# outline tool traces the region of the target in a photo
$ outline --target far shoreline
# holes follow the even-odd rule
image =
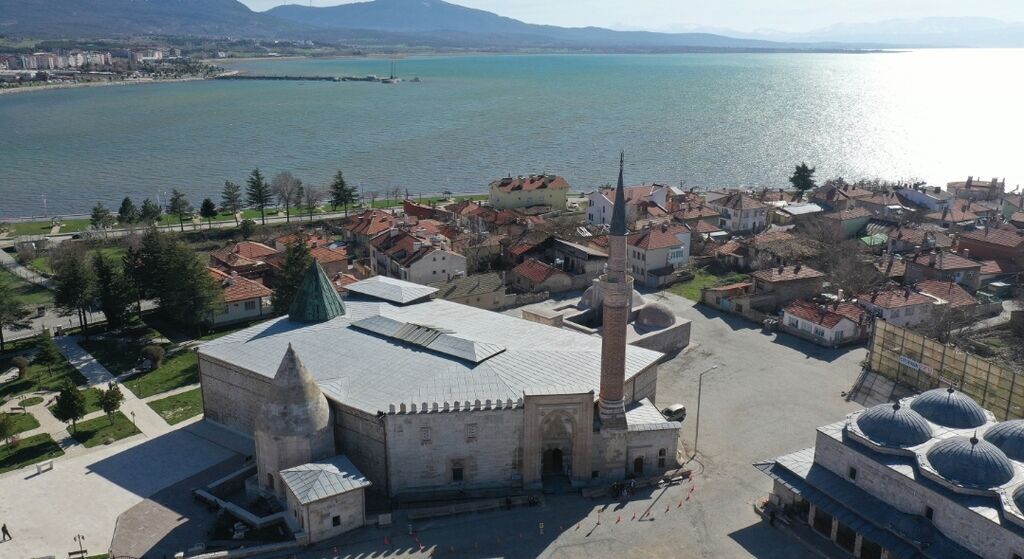
[[[153,84],[190,82],[216,79],[217,75],[211,77],[192,77],[157,79],[144,79],[101,81],[50,84],[34,86],[7,88],[0,88],[0,96],[43,91],[118,86],[146,85]],[[223,73],[218,75],[230,75],[238,72],[236,71]]]

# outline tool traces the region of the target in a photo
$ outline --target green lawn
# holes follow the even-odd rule
[[[699,301],[701,296],[701,289],[714,286],[740,282],[746,280],[749,276],[745,274],[733,273],[728,273],[721,275],[715,275],[703,269],[694,270],[694,278],[688,281],[674,284],[669,289],[670,292],[694,301]]]
[[[60,364],[56,365],[52,368],[52,375],[45,367],[35,364],[31,365],[26,373],[25,377],[4,385],[0,387],[0,400],[23,393],[41,390],[58,391],[69,378],[75,384],[80,386],[87,382],[84,376],[71,366],[66,360],[62,360]],[[0,360],[0,370],[9,365]]]
[[[162,365],[157,369],[132,378],[124,383],[134,393],[140,398],[150,396],[199,382],[197,355],[192,351],[186,350],[165,359]]]
[[[133,423],[122,412],[116,412],[110,419],[105,415],[87,421],[79,422],[71,435],[85,447],[91,447],[106,443],[108,440],[115,441],[140,433]]]
[[[12,226],[14,235],[44,235],[49,234],[53,223],[49,220],[42,220],[40,221],[25,222],[13,223]],[[88,218],[82,219],[71,219],[63,220],[60,233],[69,233],[89,230],[91,226]]]
[[[5,445],[0,447],[0,473],[17,469],[35,463],[58,457],[64,454],[63,449],[47,434],[40,434],[21,440],[14,449]]]
[[[39,427],[39,423],[33,415],[29,413],[12,413],[14,414],[9,414],[13,420],[13,434],[16,434],[28,431]]]
[[[86,415],[102,409],[99,400],[101,392],[99,388],[88,388],[81,390],[84,399]],[[47,408],[53,414],[57,405],[55,404]]]
[[[148,405],[155,411],[164,418],[167,423],[173,425],[202,413],[203,409],[201,390],[197,388],[161,399],[149,402]]]
[[[22,406],[25,407],[33,406],[43,402],[45,398],[38,396],[26,398],[18,403]]]
[[[28,282],[18,277],[6,269],[0,268],[0,283],[5,285],[12,290],[16,299],[31,307],[42,305],[52,305],[54,300],[52,292],[45,288]]]
[[[93,356],[102,365],[115,375],[120,375],[129,371],[138,363],[141,351],[145,344],[132,341],[109,339],[80,340],[79,345]]]
[[[43,274],[48,275],[52,275],[53,271],[47,254],[37,255],[30,263],[30,267]]]

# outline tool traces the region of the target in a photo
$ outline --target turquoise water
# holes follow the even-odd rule
[[[311,185],[325,183],[338,168],[367,191],[397,186],[410,192],[483,191],[490,180],[508,173],[550,172],[565,175],[574,190],[586,190],[614,180],[619,149],[626,150],[628,182],[665,181],[693,186],[783,186],[794,164],[804,160],[818,167],[820,176],[921,178],[940,183],[970,175],[1005,176],[1014,185],[1024,176],[1019,136],[1024,124],[1020,90],[1024,50],[938,50],[888,54],[729,54],[474,56],[403,59],[398,66],[402,77],[421,76],[419,84],[218,81],[52,91],[0,96],[0,216],[40,215],[45,194],[50,212],[82,212],[98,200],[114,206],[123,196],[162,198],[174,187],[187,192],[196,206],[204,195],[216,198],[225,179],[243,181],[249,169],[258,166],[269,174],[288,169]],[[387,74],[385,59],[243,61],[233,66],[257,73],[341,75]]]

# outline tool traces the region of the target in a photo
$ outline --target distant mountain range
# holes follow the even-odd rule
[[[869,24],[842,24],[809,33],[787,33],[774,31],[661,33],[644,31],[618,31],[596,27],[570,28],[534,24],[438,0],[377,0],[320,8],[297,5],[281,5],[265,12],[254,12],[237,0],[0,0],[0,34],[49,38],[94,38],[148,35],[307,40],[352,44],[482,48],[527,48],[633,50],[734,50],[858,48],[889,46],[1024,46],[1024,24],[981,18],[930,18],[922,20],[895,20]]]

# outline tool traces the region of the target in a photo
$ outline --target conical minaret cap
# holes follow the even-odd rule
[[[626,226],[626,215],[623,172],[624,164],[624,152],[620,152],[620,166],[615,194],[612,219],[610,229],[610,235],[625,236],[628,232]]]

